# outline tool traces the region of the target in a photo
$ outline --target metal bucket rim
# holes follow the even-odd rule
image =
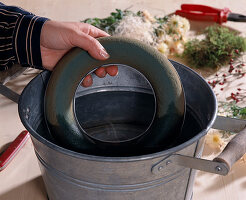
[[[141,138],[145,135],[146,135],[149,130],[151,127],[155,119],[156,112],[157,106],[157,100],[156,95],[154,89],[149,81],[144,74],[139,71],[136,69],[130,66],[122,64],[104,64],[106,65],[102,65],[102,67],[111,66],[115,66],[113,65],[128,67],[135,71],[137,73],[141,75],[148,83],[153,94],[155,103],[153,115],[151,121],[150,121],[148,126],[145,131],[142,132],[138,135],[132,138],[123,140],[121,141],[109,141],[100,139],[93,136],[87,133],[79,122],[79,121],[76,114],[75,107],[75,96],[74,94],[73,101],[73,109],[74,117],[77,123],[80,130],[89,138],[93,141],[98,143],[99,145],[103,143],[111,144],[119,144],[128,143],[132,141],[135,141]],[[96,67],[95,69],[87,73],[89,74],[96,70]],[[81,84],[84,78],[85,78],[84,76],[80,83]],[[182,87],[182,91],[184,91],[183,86]],[[180,78],[179,76],[179,81],[181,82]],[[184,93],[183,94],[184,96]]]
[[[151,159],[163,156],[172,154],[181,150],[197,141],[202,137],[205,136],[214,123],[217,115],[217,101],[214,93],[211,88],[208,84],[203,77],[201,77],[198,73],[186,66],[175,61],[171,60],[170,60],[172,64],[175,63],[184,67],[192,73],[200,78],[204,83],[208,89],[209,90],[210,90],[215,103],[215,109],[212,118],[205,129],[204,129],[195,136],[183,143],[168,149],[161,151],[149,154],[141,155],[137,156],[121,157],[107,157],[85,154],[81,153],[70,150],[57,145],[44,138],[37,133],[27,122],[23,115],[20,114],[21,112],[21,108],[20,103],[18,103],[18,110],[19,114],[21,121],[27,130],[28,130],[32,137],[33,137],[48,147],[63,154],[77,158],[82,159],[94,161],[109,162],[119,162],[145,160]],[[36,77],[24,88],[24,89],[20,97],[19,102],[23,101],[23,96],[26,91],[30,87],[31,83],[35,81]],[[41,74],[43,73],[42,71]]]

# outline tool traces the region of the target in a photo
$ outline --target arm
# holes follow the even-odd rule
[[[49,20],[45,18],[37,16],[20,8],[11,6],[6,6],[0,2],[0,70],[4,70],[10,68],[14,63],[18,63],[25,67],[29,66],[41,69],[53,70],[57,62],[61,59],[64,54],[74,47],[79,47],[87,51],[93,57],[100,60],[106,60],[109,56],[104,48],[95,38],[109,36],[107,33],[91,25],[77,22],[60,22]],[[107,73],[112,76],[115,76],[118,72],[117,65],[104,68],[99,68],[95,73],[100,77],[104,77]],[[90,86],[93,82],[90,74],[83,81],[83,86]]]
[[[40,49],[40,35],[42,27],[47,18],[40,17],[36,16],[31,13],[24,10],[20,8],[12,6],[7,6],[1,3],[0,4],[0,65],[0,70],[5,70],[12,66],[14,63],[18,63],[24,66],[32,66],[36,68],[43,69],[41,56]]]

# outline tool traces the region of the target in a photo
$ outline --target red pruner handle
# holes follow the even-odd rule
[[[6,167],[11,161],[24,145],[28,140],[30,137],[30,135],[28,131],[22,131],[17,137],[9,146],[0,157],[0,171],[1,171],[6,168]]]
[[[191,20],[206,21],[212,21],[220,24],[224,22],[227,22],[227,18],[230,12],[231,12],[228,8],[220,9],[215,8],[207,6],[202,5],[190,4],[182,4],[181,6],[181,10],[177,10],[175,13],[175,14],[186,18]]]

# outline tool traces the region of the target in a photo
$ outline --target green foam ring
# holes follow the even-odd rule
[[[181,130],[184,118],[185,108],[185,99],[182,84],[178,74],[168,59],[152,47],[137,40],[120,37],[106,37],[98,39],[109,54],[110,58],[106,60],[97,60],[90,56],[87,51],[78,48],[74,48],[69,52],[60,60],[52,73],[46,89],[45,100],[45,115],[48,126],[54,138],[67,147],[74,150],[81,151],[94,148],[95,143],[88,138],[77,122],[74,110],[74,96],[79,83],[83,77],[96,68],[103,65],[114,64],[121,64],[131,66],[143,74],[148,80],[153,88],[156,99],[156,109],[154,119],[150,128],[142,138],[135,142],[142,145],[151,147],[160,145],[160,141],[167,144],[176,138]]]

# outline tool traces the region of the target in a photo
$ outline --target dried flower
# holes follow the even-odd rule
[[[206,136],[205,140],[206,144],[210,146],[212,148],[220,149],[221,151],[221,149],[225,144],[225,142],[222,137],[222,134],[221,134],[217,132],[211,132],[213,133],[208,133]]]

